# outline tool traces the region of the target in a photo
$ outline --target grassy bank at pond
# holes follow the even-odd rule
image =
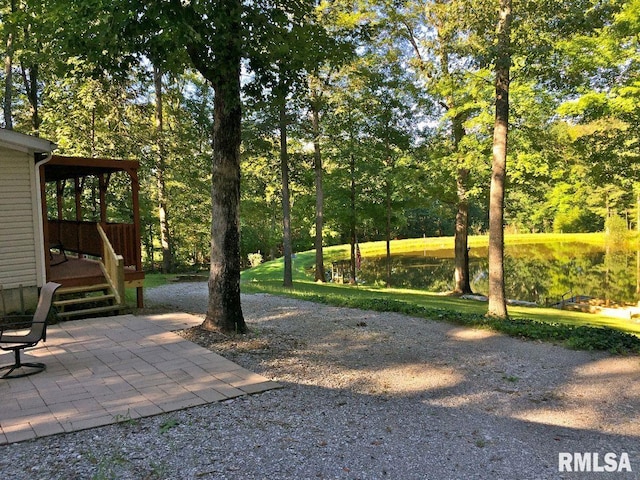
[[[597,315],[543,308],[508,306],[510,319],[502,320],[485,317],[487,307],[486,303],[462,299],[435,292],[365,286],[340,285],[331,283],[322,284],[314,282],[315,250],[296,254],[293,260],[293,288],[283,288],[283,259],[278,259],[244,271],[242,275],[242,291],[246,293],[268,293],[333,305],[372,310],[400,312],[429,319],[444,320],[457,324],[490,329],[523,338],[561,343],[571,348],[590,350],[606,350],[616,353],[640,353],[640,325],[634,321]],[[590,234],[540,234],[508,235],[504,238],[507,244],[560,241],[585,243],[604,246],[604,233]],[[426,238],[393,241],[391,245],[392,254],[422,250],[453,249],[453,237],[441,238]],[[325,265],[331,265],[332,261],[349,258],[349,245],[324,248]],[[381,255],[386,252],[386,242],[373,242],[359,245],[363,257]],[[476,236],[469,239],[469,246],[487,246],[488,236]]]

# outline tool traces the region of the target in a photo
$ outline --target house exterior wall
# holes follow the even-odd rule
[[[35,163],[33,154],[0,147],[0,287],[0,314],[21,310],[23,306],[30,309],[37,301],[37,288],[43,285],[43,247],[40,207],[40,197],[36,179]]]

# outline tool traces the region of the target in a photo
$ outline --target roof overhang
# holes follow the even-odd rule
[[[48,140],[33,136],[24,134],[10,130],[0,129],[0,147],[31,154],[41,153],[44,154],[50,154],[57,146],[56,144]]]
[[[53,155],[44,168],[46,182],[70,179],[77,177],[94,176],[124,171],[132,175],[136,173],[139,167],[139,162],[135,160],[125,160],[98,158],[76,157],[72,157]]]

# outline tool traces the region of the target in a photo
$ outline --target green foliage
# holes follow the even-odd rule
[[[628,229],[626,220],[618,215],[612,215],[605,221],[605,231],[607,242],[608,244],[617,245],[621,245],[628,237]]]
[[[0,72],[9,89],[15,129],[33,133],[33,107],[39,107],[40,135],[60,145],[56,153],[140,159],[141,209],[146,264],[152,269],[159,253],[153,89],[149,61],[163,68],[167,198],[177,263],[187,269],[207,263],[210,252],[211,133],[213,129],[213,88],[200,73],[227,75],[224,41],[241,48],[248,71],[245,93],[260,93],[244,105],[240,252],[242,257],[261,250],[268,259],[279,256],[282,242],[275,103],[263,101],[285,84],[291,88],[287,98],[290,132],[293,251],[310,249],[314,232],[312,158],[306,147],[313,139],[308,123],[309,101],[317,102],[321,112],[321,147],[325,172],[325,244],[347,242],[351,233],[350,162],[354,160],[356,226],[359,239],[384,239],[386,185],[391,188],[392,237],[451,234],[457,194],[455,176],[460,167],[470,170],[466,191],[471,207],[471,222],[479,232],[486,229],[493,100],[492,63],[494,58],[495,4],[487,1],[407,2],[232,2],[243,9],[238,38],[216,34],[231,17],[219,1],[145,2],[91,0],[16,0],[14,11],[6,1],[0,9],[2,39],[14,34],[12,79]],[[512,231],[598,231],[612,214],[634,217],[632,208],[640,155],[638,1],[552,0],[541,2],[517,2],[514,9],[513,58],[506,220]],[[125,219],[128,203],[113,179],[110,218]],[[91,212],[93,186],[88,184],[82,207]],[[186,44],[203,72],[189,70]],[[36,105],[24,80],[34,78]],[[309,99],[311,83],[316,94]]]
[[[180,423],[178,420],[174,419],[169,419],[163,423],[160,427],[159,430],[161,434],[165,434],[166,433],[170,430],[178,426]]]
[[[638,337],[613,329],[604,328],[600,329],[582,326],[575,328],[568,333],[565,343],[568,347],[581,350],[606,350],[616,354],[640,353]]]
[[[583,208],[576,205],[573,205],[564,210],[559,211],[555,214],[553,222],[553,231],[557,233],[586,232],[593,231],[594,227],[592,215]]]

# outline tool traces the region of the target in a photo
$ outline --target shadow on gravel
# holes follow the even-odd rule
[[[5,477],[18,480],[36,478],[61,479],[73,478],[164,479],[174,478],[235,479],[313,479],[422,479],[444,480],[467,479],[619,479],[636,478],[640,463],[636,436],[608,435],[597,431],[545,425],[492,414],[482,414],[470,407],[452,408],[431,405],[419,396],[384,397],[343,390],[291,383],[285,384],[283,389],[121,424],[14,445],[0,457],[0,467]],[[633,472],[591,474],[558,472],[558,455],[562,452],[628,452]],[[36,471],[23,467],[31,464],[34,449],[38,451],[39,465]]]
[[[274,461],[285,479],[291,474],[324,478],[585,478],[585,473],[558,472],[559,453],[580,452],[584,470],[588,457],[590,469],[604,467],[604,454],[628,455],[633,472],[589,473],[587,478],[636,478],[640,469],[639,439],[640,435],[640,372],[638,357],[613,357],[600,353],[570,351],[550,344],[522,341],[497,334],[394,314],[352,310],[259,295],[243,296],[243,310],[252,331],[248,336],[193,339],[251,370],[287,385],[285,389],[214,408],[242,422],[227,433],[218,432],[215,438],[221,443],[261,437],[261,445],[245,445],[249,462],[264,463],[266,477]],[[202,298],[193,290],[175,306],[194,312]]]

